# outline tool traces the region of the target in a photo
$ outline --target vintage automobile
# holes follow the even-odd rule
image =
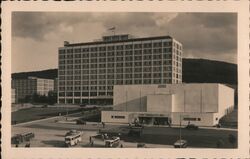
[[[190,124],[186,126],[186,129],[191,130],[198,130],[199,129],[198,126],[197,126],[193,124]]]
[[[186,148],[187,146],[187,141],[185,140],[177,140],[174,144],[174,148]]]
[[[12,144],[16,144],[16,145],[20,144],[24,142],[28,142],[35,137],[35,134],[31,132],[26,132],[28,133],[17,134],[11,138],[11,142]]]

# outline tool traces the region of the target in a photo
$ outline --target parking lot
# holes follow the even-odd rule
[[[137,143],[145,143],[146,147],[153,148],[173,148],[173,143],[179,139],[179,135],[180,129],[176,127],[172,128],[166,127],[144,127],[141,137],[127,136],[128,129],[129,129],[127,125],[112,125],[106,124],[104,129],[102,123],[89,122],[85,125],[76,125],[69,117],[67,122],[65,121],[65,117],[61,116],[51,118],[39,120],[27,123],[24,123],[12,126],[12,137],[16,134],[27,132],[32,132],[35,134],[35,138],[30,141],[30,147],[65,147],[64,137],[66,133],[70,130],[77,130],[83,132],[82,141],[78,145],[73,147],[91,147],[89,141],[89,137],[97,134],[100,130],[103,131],[112,132],[120,135],[121,140],[120,145],[125,148],[130,148],[137,147]],[[228,141],[228,135],[232,134],[237,137],[237,129],[211,128],[199,128],[199,130],[189,130],[182,128],[182,139],[188,140],[188,148],[217,148],[217,143],[220,139],[223,148],[233,148],[237,147],[237,143],[233,144]],[[23,144],[18,146],[21,147],[25,145]]]

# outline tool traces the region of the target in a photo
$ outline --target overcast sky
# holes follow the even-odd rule
[[[128,33],[140,37],[170,35],[183,44],[185,58],[198,58],[209,59],[233,63],[237,63],[237,15],[234,13],[78,13],[48,12],[13,12],[12,17],[12,72],[34,71],[46,69],[57,68],[58,52],[58,47],[63,46],[63,41],[69,41],[70,43],[83,42],[87,42],[99,39],[104,35],[110,33],[106,30],[114,25],[116,28],[116,34],[123,33]]]

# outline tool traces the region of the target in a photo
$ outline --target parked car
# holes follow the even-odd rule
[[[80,133],[76,130],[72,130],[74,129],[70,130],[67,132],[66,132],[65,136],[69,136],[72,135]]]
[[[144,143],[138,143],[137,146],[137,148],[146,148],[146,144]]]
[[[215,125],[218,129],[219,128],[221,127],[221,124],[219,123]]]
[[[186,129],[193,130],[198,130],[198,126],[197,126],[193,124],[190,124],[186,126]]]
[[[174,144],[174,148],[186,148],[187,146],[187,141],[185,140],[177,140]]]
[[[79,124],[86,125],[86,121],[85,121],[81,119],[77,119],[76,122],[76,124],[78,124],[81,125]]]

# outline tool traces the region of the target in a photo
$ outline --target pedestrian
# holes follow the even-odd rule
[[[92,137],[90,135],[89,140],[89,142],[92,143]]]
[[[103,128],[105,128],[105,123],[103,121],[102,124]]]
[[[30,147],[30,143],[26,143],[25,147]]]
[[[121,143],[120,148],[123,148],[123,144],[122,145]]]

